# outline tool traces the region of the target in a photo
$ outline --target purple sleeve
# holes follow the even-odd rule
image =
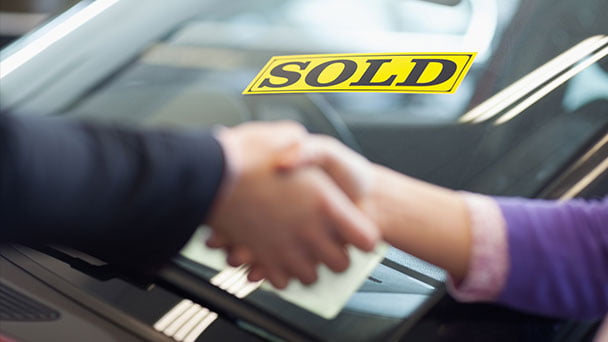
[[[521,310],[559,317],[580,318],[598,318],[608,313],[608,196],[602,200],[595,201],[575,200],[561,202],[515,198],[496,198],[507,224],[507,236],[511,267],[503,290],[497,301]]]
[[[469,212],[472,243],[468,269],[465,278],[459,283],[455,283],[452,277],[448,276],[447,284],[449,293],[456,299],[464,302],[487,301],[495,301],[502,290],[506,281],[509,265],[506,231],[506,225],[500,209],[495,200],[487,196],[464,192],[460,192],[462,197],[466,204]]]

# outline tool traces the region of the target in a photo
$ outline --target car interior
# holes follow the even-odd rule
[[[289,119],[302,123],[310,132],[332,135],[373,162],[448,188],[494,195],[559,199],[605,196],[608,191],[608,49],[607,22],[594,13],[608,13],[605,1],[588,1],[589,7],[581,8],[576,1],[426,1],[382,1],[375,4],[357,0],[353,16],[376,16],[387,23],[366,22],[363,28],[376,34],[366,40],[342,39],[364,36],[348,21],[327,24],[331,11],[318,18],[308,15],[328,6],[341,6],[340,1],[264,1],[254,4],[249,2],[189,1],[173,6],[156,0],[140,12],[141,19],[126,21],[123,16],[139,7],[135,2],[96,1],[97,10],[102,14],[58,41],[54,47],[5,76],[1,108],[27,113],[51,112],[60,119],[85,119],[147,127],[200,128],[235,125],[247,121]],[[267,288],[245,281],[246,269],[221,270],[200,263],[184,251],[154,278],[142,278],[76,250],[55,246],[1,245],[0,251],[0,341],[70,341],[76,336],[87,336],[87,341],[274,341],[483,340],[504,341],[554,341],[591,340],[599,321],[568,321],[514,312],[491,304],[459,304],[446,295],[446,273],[438,267],[391,247],[335,318],[326,319],[285,300]],[[407,94],[295,94],[244,96],[240,93],[268,58],[273,55],[388,49],[387,41],[420,41],[424,31],[451,48],[461,48],[480,25],[487,25],[489,37],[476,37],[477,48],[486,48],[455,96]],[[440,27],[421,23],[412,10],[429,11],[452,19]],[[91,8],[89,3],[77,5],[49,23],[45,31]],[[6,47],[7,56],[35,42],[35,33]],[[579,21],[561,21],[572,13],[578,13]],[[483,19],[482,11],[494,11],[493,20]],[[397,49],[425,48],[421,42]],[[104,30],[116,21],[125,27]],[[202,226],[196,234],[203,234],[209,228]]]

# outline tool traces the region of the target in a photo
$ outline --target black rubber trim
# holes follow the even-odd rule
[[[35,261],[37,252],[39,252],[20,245],[9,245],[4,247],[0,251],[0,256],[30,275],[79,305],[127,332],[137,337],[146,341],[163,341],[170,342],[174,340],[155,330],[150,326],[100,300],[88,294],[79,288],[66,281]]]

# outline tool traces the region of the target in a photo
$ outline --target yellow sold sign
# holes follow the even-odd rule
[[[383,54],[343,54],[276,56],[269,61],[243,92],[245,94],[294,93],[317,92],[388,92],[411,93],[454,93],[471,66],[476,53],[385,53]]]

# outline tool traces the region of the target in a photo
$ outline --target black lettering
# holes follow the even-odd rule
[[[277,84],[271,83],[269,78],[264,79],[262,83],[260,84],[259,88],[266,87],[276,88],[285,87],[291,85],[295,83],[299,80],[301,76],[299,72],[285,70],[284,67],[290,65],[296,65],[300,67],[300,70],[304,70],[311,62],[289,62],[278,65],[271,70],[270,75],[277,77],[281,77],[286,79],[285,83]]]
[[[370,64],[367,69],[358,81],[350,84],[350,85],[355,86],[390,86],[396,78],[396,74],[391,76],[386,80],[381,82],[373,82],[371,81],[378,71],[382,65],[387,62],[391,62],[393,59],[370,59],[365,62]]]
[[[416,63],[412,71],[408,76],[404,82],[398,83],[397,82],[396,86],[430,86],[439,84],[444,82],[454,75],[457,68],[456,64],[452,61],[443,59],[413,59],[412,62]],[[430,63],[438,63],[442,64],[442,69],[438,76],[433,80],[428,82],[422,83],[417,83],[420,77]]]
[[[357,67],[356,63],[350,60],[336,60],[334,61],[329,61],[321,64],[312,69],[308,74],[305,79],[305,81],[308,85],[318,87],[326,87],[335,85],[341,83],[345,81],[353,75]],[[344,68],[340,74],[332,81],[324,83],[319,83],[319,77],[322,72],[329,66],[336,63],[340,63],[344,65]]]

